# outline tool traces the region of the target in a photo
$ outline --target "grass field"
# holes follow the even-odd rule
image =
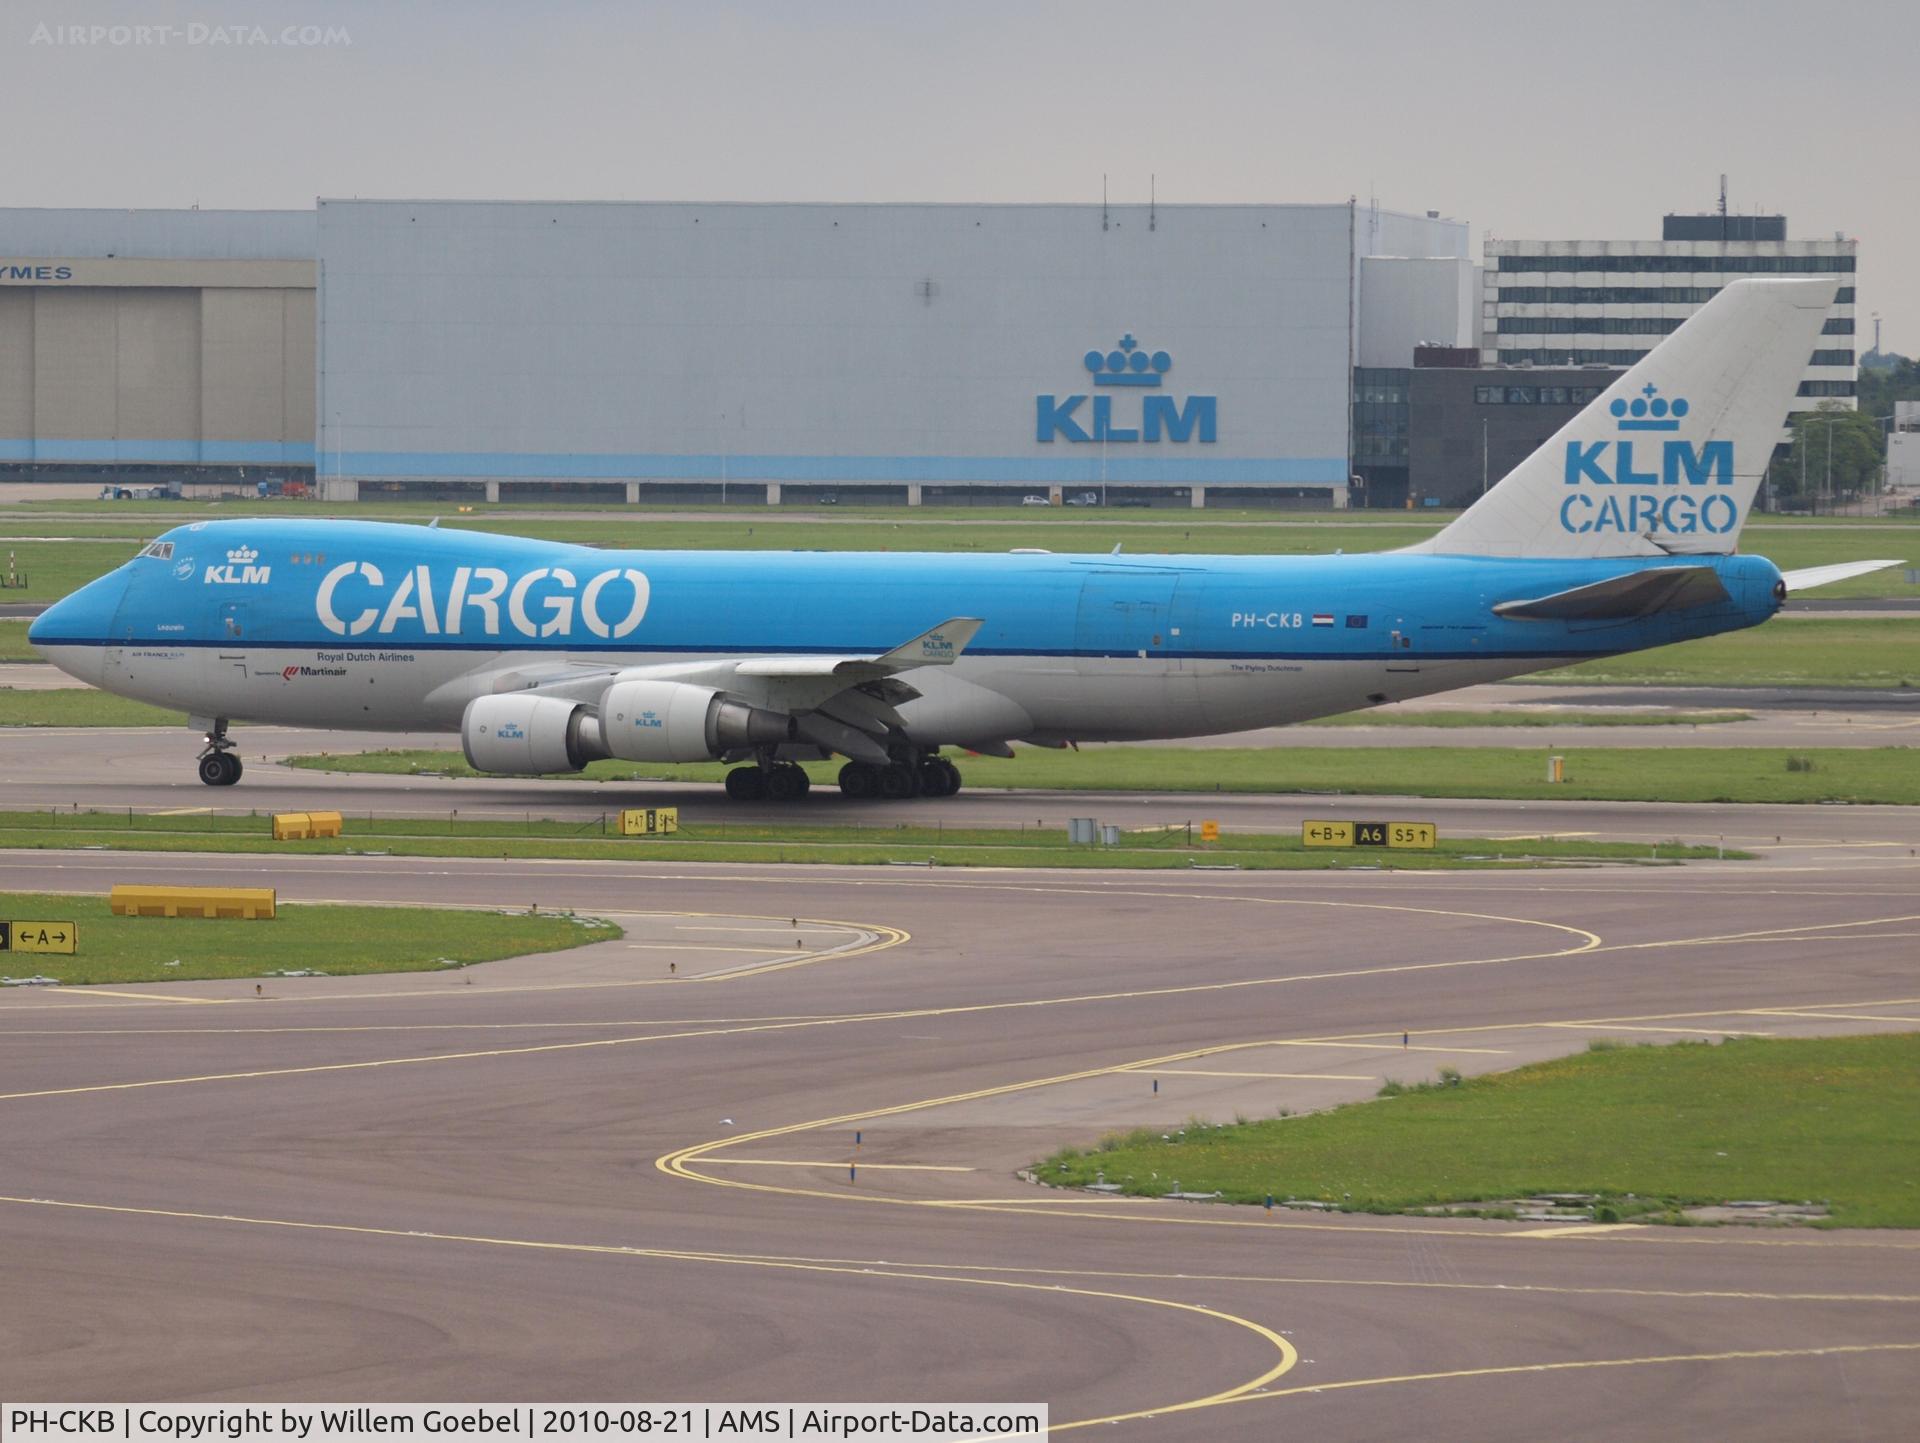
[[[27,644],[26,635],[30,622],[20,619],[0,618],[0,662],[28,662],[41,660],[38,654]]]
[[[433,970],[616,939],[623,931],[600,919],[486,910],[300,905],[281,906],[275,919],[254,921],[117,917],[111,914],[106,897],[0,893],[0,917],[76,922],[79,951],[74,956],[7,953],[0,973],[53,976],[64,984],[124,983],[263,976],[282,970],[317,969],[331,975]]]
[[[0,686],[0,728],[10,727],[135,726],[184,726],[186,716],[89,688],[25,689]]]
[[[1491,727],[1524,728],[1640,727],[1713,725],[1751,720],[1751,713],[1732,711],[1709,712],[1625,711],[1614,712],[1523,710],[1492,711],[1354,712],[1303,723],[1313,727],[1426,727],[1446,729]]]
[[[1550,683],[1608,683],[1658,685],[1882,687],[1920,686],[1920,617],[1893,617],[1856,620],[1818,617],[1781,617],[1757,628],[1535,674],[1526,680]],[[0,618],[0,661],[40,660],[26,642],[27,622]]]
[[[580,821],[480,821],[347,815],[342,838],[274,843],[265,816],[63,812],[0,812],[0,849],[95,847],[164,852],[251,852],[655,861],[770,862],[1157,869],[1206,865],[1258,869],[1331,869],[1347,866],[1387,866],[1411,870],[1611,861],[1664,862],[1718,857],[1718,847],[1601,842],[1585,838],[1442,838],[1434,852],[1308,849],[1296,834],[1226,833],[1217,844],[1197,841],[1194,822],[1123,833],[1118,846],[1071,845],[1063,827],[985,829],[888,825],[768,825],[730,823],[690,825],[667,837],[620,838],[616,812]],[[1751,853],[1727,851],[1729,859],[1750,860]]]
[[[1568,1192],[1598,1195],[1595,1217],[1667,1219],[1679,1208],[1742,1199],[1826,1202],[1832,1226],[1920,1227],[1920,1033],[1829,1039],[1735,1039],[1716,1045],[1623,1046],[1303,1116],[1218,1127],[1192,1125],[1166,1139],[1145,1130],[1049,1158],[1034,1169],[1045,1182],[1081,1186],[1100,1174],[1129,1193],[1163,1196],[1176,1178],[1183,1192],[1221,1192],[1227,1201],[1316,1200],[1359,1211],[1401,1211],[1445,1204]]]
[[[1742,712],[1553,712],[1516,710],[1481,712],[1352,713],[1304,724],[1319,727],[1361,727],[1406,726],[1439,728],[1500,727],[1562,728],[1595,727],[1696,726],[1749,720],[1750,714]],[[184,726],[184,715],[87,688],[24,689],[0,686],[0,728],[28,726]]]
[[[1013,760],[966,756],[955,757],[969,788],[1207,793],[1228,792],[1467,797],[1504,799],[1711,802],[1869,802],[1920,805],[1920,748],[1798,748],[1582,749],[1555,744],[1552,753],[1566,758],[1566,782],[1545,782],[1547,749],[1475,747],[1259,749],[1099,746],[1076,752],[1024,747]],[[289,758],[291,765],[316,769],[393,774],[475,775],[458,751],[391,750],[336,756],[321,754]],[[660,765],[602,761],[587,767],[584,777],[607,782],[719,781],[727,769],[720,764]],[[830,785],[838,763],[807,764],[816,785]]]
[[[1856,620],[1782,616],[1754,629],[1579,664],[1525,678],[1535,682],[1737,686],[1920,687],[1920,617],[1893,617]]]
[[[735,507],[655,519],[643,512],[554,517],[489,506],[464,515],[450,506],[364,504],[351,508],[255,503],[241,504],[121,503],[121,511],[101,503],[99,520],[38,519],[31,507],[0,509],[0,551],[13,553],[29,585],[0,595],[19,600],[52,600],[120,564],[147,540],[190,518],[309,515],[416,521],[439,515],[445,528],[505,532],[594,545],[648,549],[843,550],[1000,552],[1022,546],[1104,553],[1118,543],[1129,553],[1304,554],[1390,550],[1427,538],[1447,519],[1436,515],[1273,512],[1087,511],[968,508],[839,511],[829,519],[786,520],[779,514]],[[1920,568],[1920,527],[1906,521],[1857,521],[1841,524],[1781,519],[1757,522],[1746,533],[1747,550],[1768,556],[1786,569],[1868,558],[1899,557]],[[1822,597],[1920,596],[1897,567],[1820,589]],[[53,535],[71,540],[19,539]]]

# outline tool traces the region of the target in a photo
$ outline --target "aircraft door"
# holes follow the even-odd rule
[[[1139,568],[1115,568],[1090,571],[1083,582],[1076,619],[1075,649],[1084,657],[1149,657],[1169,652],[1177,573]]]
[[[132,587],[124,587],[113,613],[106,644],[102,651],[103,678],[110,678],[124,674],[126,667],[126,647],[134,641],[134,611],[127,598],[127,593]]]
[[[1174,634],[1177,572],[1139,567],[1113,567],[1089,571],[1083,581],[1077,609],[1074,643],[1081,704],[1105,719],[1080,734],[1082,740],[1123,740],[1163,726],[1181,688],[1191,682],[1177,654],[1180,648]]]

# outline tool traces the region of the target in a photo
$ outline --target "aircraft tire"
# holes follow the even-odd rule
[[[937,758],[937,764],[945,776],[946,782],[942,795],[950,798],[958,794],[963,784],[962,774],[956,764],[945,758]]]
[[[894,763],[881,770],[879,777],[879,794],[883,799],[891,801],[911,799],[921,794],[919,771],[914,765],[902,763]]]
[[[228,752],[210,752],[199,759],[198,772],[201,782],[211,786],[231,786],[239,781],[242,771],[242,765],[239,757]]]
[[[930,798],[941,798],[951,794],[953,780],[945,763],[940,758],[930,758],[920,763],[917,771],[921,795]]]
[[[766,774],[764,786],[766,800],[778,803],[795,801],[807,794],[810,783],[806,773],[797,765],[783,764],[773,768]]]
[[[843,795],[850,800],[872,800],[878,795],[878,784],[877,769],[866,763],[854,761],[843,766],[838,776],[838,783]]]
[[[725,781],[726,794],[735,801],[758,801],[767,798],[769,788],[766,776],[758,766],[741,766],[728,772]]]

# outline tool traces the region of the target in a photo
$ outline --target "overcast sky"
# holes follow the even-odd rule
[[[302,0],[14,0],[0,16],[0,113],[7,121],[4,204],[31,206],[306,208],[316,196],[596,199],[1097,201],[1104,172],[1116,201],[1145,200],[1151,174],[1163,202],[1361,201],[1470,219],[1475,237],[1532,238],[1657,238],[1663,211],[1711,209],[1724,170],[1735,209],[1785,211],[1793,238],[1845,233],[1860,240],[1859,350],[1872,345],[1871,312],[1884,315],[1886,348],[1920,353],[1920,2],[1883,0],[1824,8],[1807,0],[1352,3],[1082,0],[796,0],[792,3],[477,0],[462,4]],[[76,43],[71,27],[147,27]]]

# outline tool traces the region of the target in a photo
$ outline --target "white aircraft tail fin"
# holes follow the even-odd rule
[[[1409,551],[1482,556],[1593,557],[1732,553],[1838,286],[1826,279],[1738,280],[1733,281],[1445,529]]]

